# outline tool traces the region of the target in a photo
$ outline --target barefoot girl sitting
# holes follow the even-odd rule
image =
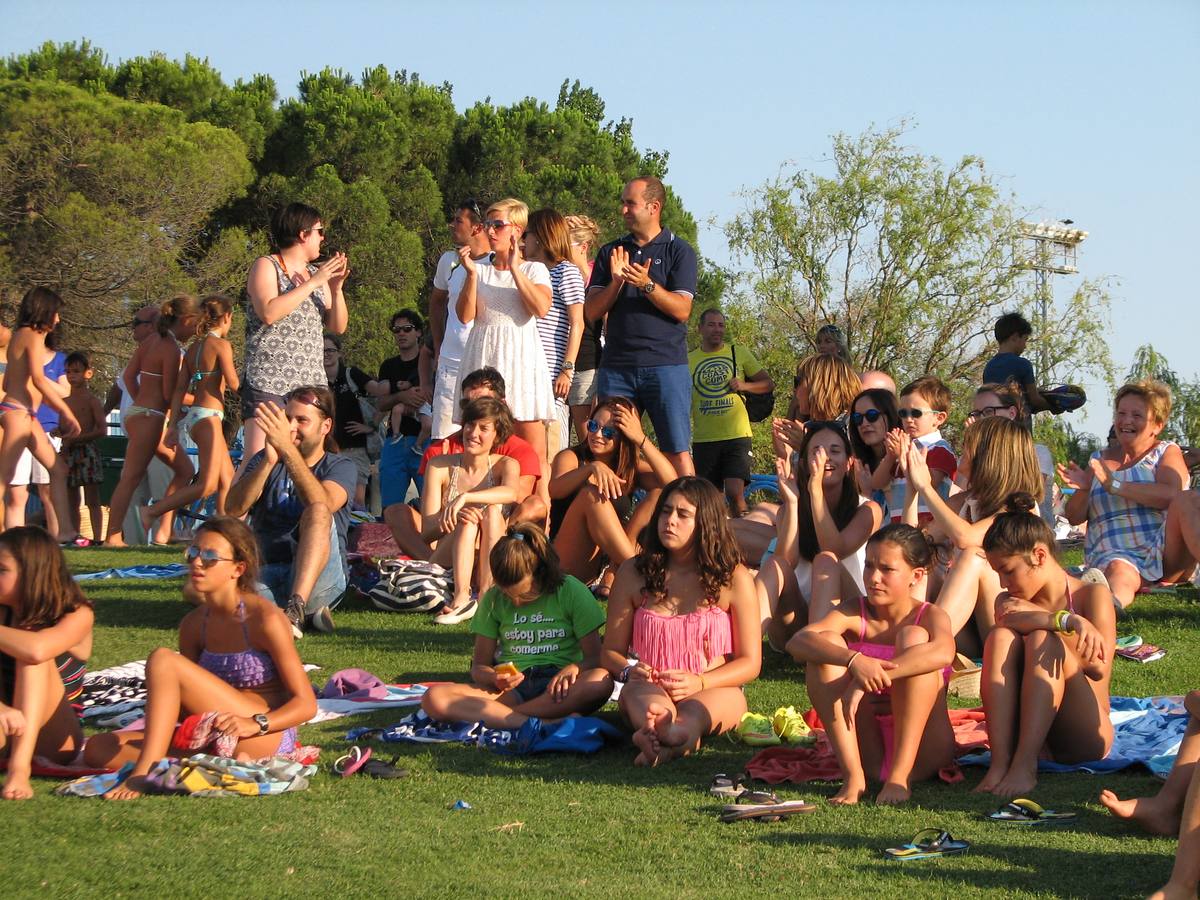
[[[865,572],[866,596],[856,601],[844,600],[819,620],[812,622],[792,638],[787,649],[798,662],[807,663],[806,680],[810,698],[823,723],[843,775],[843,787],[829,802],[836,804],[856,804],[867,791],[868,773],[878,772],[883,785],[875,801],[889,805],[909,800],[913,781],[929,779],[953,761],[954,741],[946,706],[945,690],[955,646],[948,616],[933,604],[913,599],[914,588],[924,579],[932,554],[922,533],[912,526],[892,522],[873,535],[867,543]],[[837,582],[825,581],[819,589],[832,590]]]
[[[288,618],[275,604],[253,593],[258,569],[258,552],[251,530],[239,520],[222,516],[201,524],[185,554],[189,569],[188,582],[202,601],[180,624],[179,653],[162,647],[151,653],[146,666],[148,696],[144,732],[118,732],[93,736],[84,750],[88,766],[113,769],[136,759],[128,779],[105,796],[110,799],[135,799],[145,787],[144,777],[170,749],[177,724],[184,715],[215,713],[205,724],[213,738],[237,741],[232,755],[239,759],[257,759],[291,753],[297,746],[296,727],[316,714],[316,698],[299,659]]]
[[[633,403],[624,397],[602,399],[588,418],[584,443],[561,450],[554,458],[549,486],[550,506],[550,534],[565,570],[587,583],[597,578],[606,557],[612,573],[636,552],[637,536],[648,521],[660,488],[676,476],[673,466],[652,442],[648,441]],[[635,510],[632,494],[638,486],[649,492]],[[600,595],[607,595],[607,584]]]
[[[724,497],[709,481],[685,476],[665,486],[644,536],[644,550],[620,567],[610,596],[603,657],[604,667],[625,685],[620,698],[620,711],[635,729],[634,741],[640,750],[634,764],[653,765],[696,751],[705,735],[725,732],[735,727],[748,707],[741,688],[760,673],[762,643],[758,610],[752,578],[741,564],[737,545],[729,530]],[[637,658],[636,664],[626,664],[630,653]]]
[[[63,540],[73,540],[68,501],[65,458],[60,457],[36,417],[37,408],[43,401],[59,413],[59,432],[68,437],[78,435],[80,428],[74,414],[43,371],[50,352],[46,347],[46,336],[58,325],[62,301],[58,294],[38,286],[28,291],[22,299],[17,314],[16,327],[7,349],[7,360],[3,378],[3,397],[0,401],[0,491],[12,484],[15,472],[23,452],[28,449],[39,463],[52,473],[50,480],[54,508],[62,533],[58,537]]]
[[[829,610],[820,603],[813,604],[813,582],[829,578],[842,582],[838,596],[862,595],[863,548],[870,534],[878,528],[883,514],[878,504],[860,495],[855,478],[851,444],[841,423],[833,421],[811,421],[804,425],[804,435],[797,449],[799,472],[793,473],[790,458],[776,459],[781,504],[776,518],[777,538],[774,553],[762,562],[756,582],[764,631],[771,646],[781,652],[791,635],[812,618],[820,618]]]
[[[992,756],[989,771],[976,790],[988,791],[1005,798],[1025,796],[1035,787],[1038,759],[1045,750],[1060,764],[1102,759],[1112,747],[1113,729],[1109,714],[1109,686],[1115,647],[1115,612],[1109,590],[1102,585],[1086,584],[1067,574],[1054,558],[1055,535],[1037,513],[1033,496],[1015,493],[1007,502],[1007,511],[997,516],[984,538],[983,547],[1003,589],[996,602],[996,623],[985,643],[981,688]]]
[[[201,301],[199,333],[203,335],[184,352],[181,372],[176,382],[171,407],[171,418],[163,443],[181,453],[179,437],[187,435],[198,447],[198,480],[143,509],[140,513],[143,529],[149,534],[151,522],[169,511],[185,507],[216,492],[221,484],[226,490],[232,482],[233,468],[222,427],[224,419],[224,389],[237,391],[240,383],[234,361],[232,346],[226,338],[232,322],[232,302],[224,296],[210,296]],[[185,415],[182,402],[188,393],[194,397]],[[217,514],[225,514],[222,495],[217,502]]]
[[[79,719],[70,703],[82,693],[82,681],[92,644],[93,609],[69,573],[62,552],[45,530],[25,525],[0,534],[0,756],[7,756],[7,775],[0,794],[4,799],[29,799],[33,794],[29,779],[34,755],[65,765],[75,759],[84,741]]]
[[[495,449],[513,433],[513,421],[506,404],[493,398],[481,398],[468,402],[461,411],[463,451],[434,457],[427,466],[422,499],[422,537],[429,542],[437,542],[430,561],[453,570],[454,593],[450,607],[432,619],[437,624],[456,624],[471,618],[479,607],[471,588],[473,579],[481,594],[491,587],[490,551],[504,531],[508,507],[516,502],[519,466],[515,459],[498,454]]]
[[[471,672],[472,685],[436,685],[422,698],[422,707],[432,718],[443,721],[482,721],[490,727],[517,729],[531,717],[549,721],[599,709],[611,695],[612,681],[606,670],[598,668],[601,646],[599,632],[606,615],[587,587],[560,567],[557,555],[543,532],[533,524],[517,524],[498,540],[489,555],[494,584],[482,597],[470,630],[476,635]]]

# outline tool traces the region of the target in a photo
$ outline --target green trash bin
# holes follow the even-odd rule
[[[109,435],[100,438],[97,442],[102,460],[104,477],[100,489],[100,498],[102,505],[108,506],[120,477],[129,438],[123,435]]]

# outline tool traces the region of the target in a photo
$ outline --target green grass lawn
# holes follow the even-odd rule
[[[837,789],[827,784],[780,787],[781,796],[815,799],[820,810],[776,824],[720,824],[706,786],[714,772],[739,772],[753,752],[719,737],[696,756],[653,770],[634,768],[632,746],[608,749],[590,757],[559,756],[512,759],[461,746],[385,746],[376,752],[399,755],[412,777],[396,783],[326,775],[351,726],[393,722],[398,713],[345,718],[301,730],[302,741],[322,745],[321,771],[307,792],[260,799],[200,800],[151,796],[131,805],[55,797],[51,781],[36,781],[34,801],[0,806],[7,846],[2,853],[5,896],[335,897],[377,895],[451,896],[472,893],[500,897],[585,896],[688,897],[808,894],[815,897],[890,896],[1143,896],[1167,879],[1175,842],[1150,838],[1111,819],[1095,800],[1102,786],[1126,795],[1153,792],[1159,783],[1148,774],[1043,776],[1034,797],[1043,805],[1080,811],[1078,823],[1051,831],[996,825],[979,817],[999,804],[969,791],[983,770],[968,769],[966,785],[921,784],[904,808],[832,808],[822,801]],[[335,635],[308,635],[300,644],[303,661],[319,665],[318,684],[339,668],[358,666],[394,681],[464,678],[472,644],[467,625],[437,628],[425,616],[385,614],[359,606],[338,610]],[[1177,595],[1142,597],[1120,629],[1170,649],[1165,659],[1145,666],[1118,660],[1113,692],[1127,695],[1178,694],[1200,685],[1200,604],[1190,588]],[[186,611],[175,582],[113,580],[88,584],[98,612],[93,669],[146,657],[157,645],[175,646],[177,622]],[[784,704],[808,705],[795,665],[768,652],[762,676],[746,689],[751,709],[767,713]],[[887,863],[880,851],[934,824],[974,843],[966,856],[926,862]],[[75,571],[179,559],[176,551],[78,551],[68,554]],[[460,798],[473,805],[467,812],[449,809]]]

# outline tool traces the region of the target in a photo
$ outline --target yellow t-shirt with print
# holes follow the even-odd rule
[[[706,352],[699,348],[691,352],[688,358],[692,381],[693,443],[702,443],[752,437],[752,433],[744,402],[741,396],[729,390],[729,383],[733,377],[733,361],[730,346],[725,344],[719,351]],[[742,345],[737,345],[736,359],[742,381],[760,371],[762,366],[750,350]]]

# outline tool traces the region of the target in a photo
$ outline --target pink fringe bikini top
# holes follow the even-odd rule
[[[686,670],[699,675],[709,669],[711,660],[733,653],[730,614],[716,605],[706,606],[685,615],[666,615],[655,612],[642,605],[635,610],[631,645],[630,649],[639,660],[657,670]]]

